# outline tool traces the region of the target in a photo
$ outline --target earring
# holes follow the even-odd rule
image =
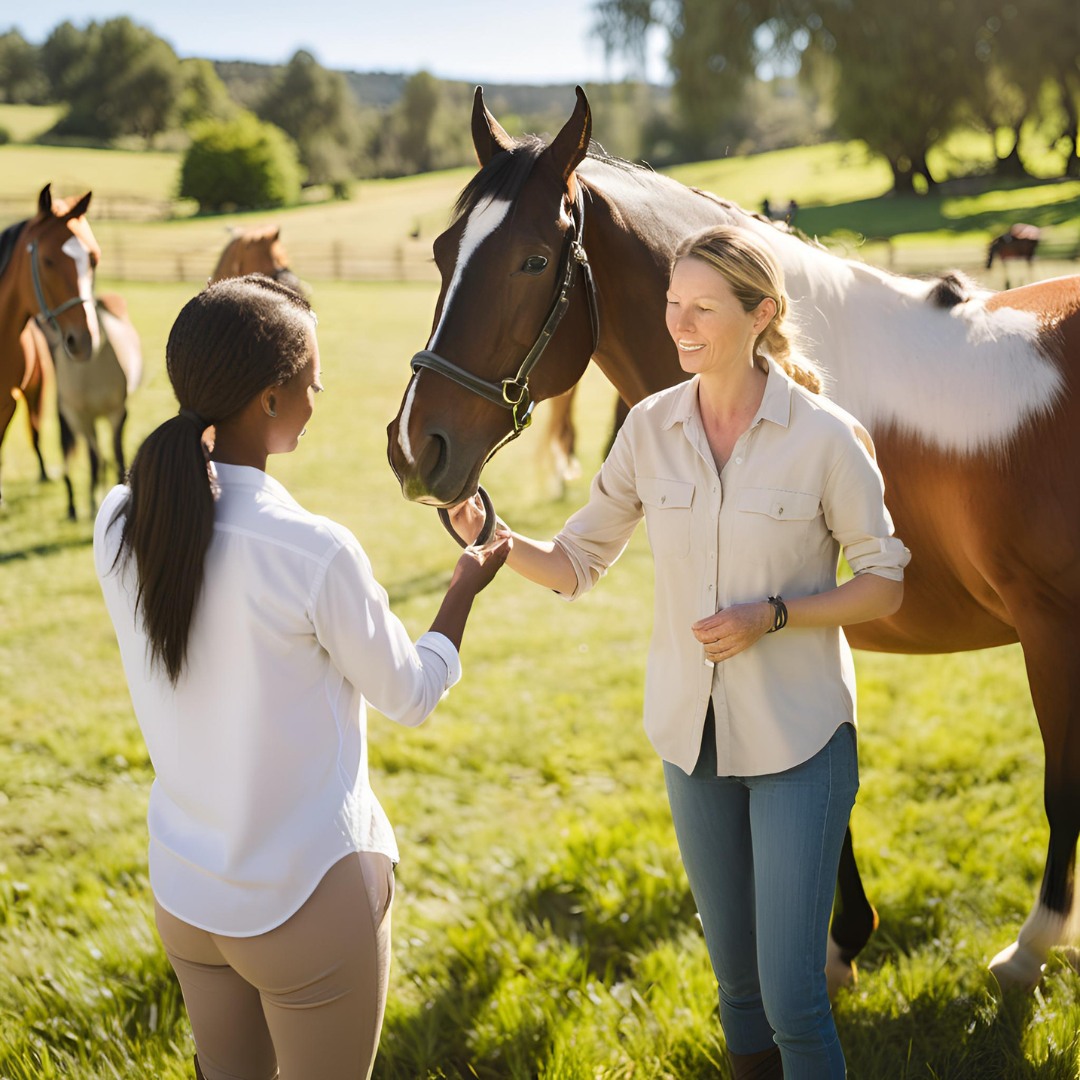
[[[276,418],[277,414],[275,405],[276,407],[275,399],[271,397],[268,404],[268,415],[272,418]]]

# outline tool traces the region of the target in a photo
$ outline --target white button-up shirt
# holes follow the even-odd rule
[[[709,696],[715,711],[718,775],[758,775],[786,770],[814,756],[843,722],[856,723],[854,668],[842,629],[786,627],[722,663],[712,664],[690,629],[693,623],[726,607],[778,595],[790,600],[835,588],[841,547],[855,574],[872,573],[900,581],[911,554],[894,534],[869,436],[856,420],[833,403],[798,386],[772,362],[760,408],[719,475],[700,419],[697,377],[645,399],[631,410],[609,455],[593,482],[588,503],[570,518],[556,539],[574,567],[578,585],[566,598],[575,599],[594,586],[623,551],[638,521],[644,516],[655,566],[654,628],[646,669],[644,715],[646,732],[659,755],[690,773],[698,759]]]
[[[218,464],[214,532],[206,557],[204,583],[191,626],[185,670],[174,688],[161,668],[148,664],[147,639],[135,611],[135,559],[114,567],[129,488],[116,487],[107,495],[96,521],[94,543],[97,573],[116,632],[135,711],[156,775],[149,797],[150,881],[156,900],[176,917],[203,929],[235,937],[259,934],[279,925],[299,908],[334,862],[353,851],[372,851],[399,858],[392,827],[369,786],[366,729],[367,703],[401,724],[418,725],[462,674],[456,648],[442,634],[424,634],[415,645],[389,605],[356,538],[344,527],[303,510],[280,484],[258,469]]]

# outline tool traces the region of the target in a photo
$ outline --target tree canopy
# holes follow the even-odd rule
[[[647,35],[662,30],[668,36],[668,58],[685,138],[699,156],[711,156],[739,127],[749,87],[762,67],[800,71],[803,80],[829,86],[838,132],[860,138],[889,161],[897,191],[912,190],[918,176],[929,186],[935,182],[926,163],[927,151],[947,130],[966,119],[993,133],[1003,128],[1013,132],[1012,147],[999,161],[1000,170],[1022,169],[1018,148],[1020,126],[1029,118],[1056,110],[1070,149],[1066,171],[1077,171],[1077,118],[1080,111],[1080,25],[1074,5],[1055,0],[886,0],[622,0],[595,0],[596,30],[609,51],[641,59]]]

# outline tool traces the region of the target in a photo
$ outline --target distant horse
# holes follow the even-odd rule
[[[511,139],[475,95],[471,132],[481,168],[459,196],[450,226],[433,244],[443,282],[426,348],[417,354],[398,415],[388,426],[388,457],[406,498],[448,508],[473,494],[488,457],[527,426],[534,401],[562,394],[578,381],[592,357],[625,401],[633,402],[685,378],[664,322],[665,287],[673,251],[687,235],[713,225],[741,223],[766,241],[781,261],[807,348],[825,371],[829,396],[864,422],[873,436],[897,532],[913,553],[899,613],[845,630],[856,648],[905,653],[961,652],[1020,641],[1046,752],[1045,799],[1051,837],[1039,899],[1014,942],[992,959],[991,969],[1002,984],[1036,985],[1048,950],[1073,934],[1075,853],[1080,824],[1080,489],[1080,277],[1062,278],[999,294],[977,289],[955,273],[932,282],[900,276],[831,253],[725,200],[615,159],[590,152],[591,112],[581,88],[574,114],[548,147],[538,138]],[[830,985],[853,975],[852,961],[877,924],[864,892],[847,835],[830,941]]]
[[[69,358],[49,325],[39,326],[35,320],[27,325],[36,349],[50,352],[56,374],[57,400],[69,519],[76,520],[76,514],[69,462],[79,436],[87,442],[90,469],[90,517],[95,514],[101,456],[96,435],[96,421],[103,417],[110,424],[118,483],[127,473],[122,434],[127,418],[127,397],[140,385],[143,365],[140,339],[128,316],[126,303],[118,294],[103,294],[96,298],[96,310],[101,332],[101,346],[90,362],[78,363]]]
[[[1010,288],[1008,276],[1007,260],[1023,259],[1030,265],[1036,253],[1041,235],[1039,227],[1028,224],[1017,223],[1012,225],[1009,231],[994,238],[989,245],[986,269],[991,268],[996,257],[1005,269],[1005,289]]]
[[[0,443],[16,407],[15,393],[28,388],[32,430],[35,412],[39,414],[41,369],[28,362],[31,353],[22,340],[28,321],[35,316],[52,330],[65,354],[75,362],[89,361],[99,346],[99,328],[93,298],[93,274],[101,253],[85,216],[92,196],[89,192],[77,200],[53,200],[49,184],[40,191],[36,216],[8,227],[0,235]],[[40,450],[35,437],[35,447],[42,470]]]
[[[262,273],[301,294],[306,291],[299,277],[290,269],[288,255],[280,237],[280,227],[272,225],[242,229],[238,228],[231,230],[231,238],[222,252],[208,284],[212,284],[226,278],[241,276],[250,273]]]

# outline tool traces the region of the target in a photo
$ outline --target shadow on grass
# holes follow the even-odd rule
[[[900,1015],[882,1016],[873,1012],[838,1016],[838,1026],[847,1061],[849,1080],[1062,1080],[1074,1080],[1076,1074],[1075,1047],[1052,1048],[1045,1062],[1037,1066],[1026,1057],[1022,1038],[1035,1013],[1036,999],[1025,992],[1011,992],[1003,1000],[960,995],[944,999],[939,991],[910,998]]]
[[[71,549],[90,547],[94,541],[92,535],[86,535],[72,536],[43,543],[30,545],[15,550],[0,552],[0,564],[29,559],[53,556]]]
[[[1035,180],[1018,185],[1023,191],[1007,209],[990,209],[958,214],[948,206],[957,196],[947,193],[935,193],[922,196],[886,196],[826,206],[808,206],[800,208],[796,223],[800,230],[811,236],[823,236],[846,230],[877,238],[891,238],[900,234],[940,231],[982,231],[995,236],[1019,220],[1045,228],[1076,220],[1080,213],[1080,196],[1063,201],[1047,203],[1040,193],[1045,189],[1051,189],[1059,182]],[[994,184],[992,190],[1002,190],[1001,184]]]

